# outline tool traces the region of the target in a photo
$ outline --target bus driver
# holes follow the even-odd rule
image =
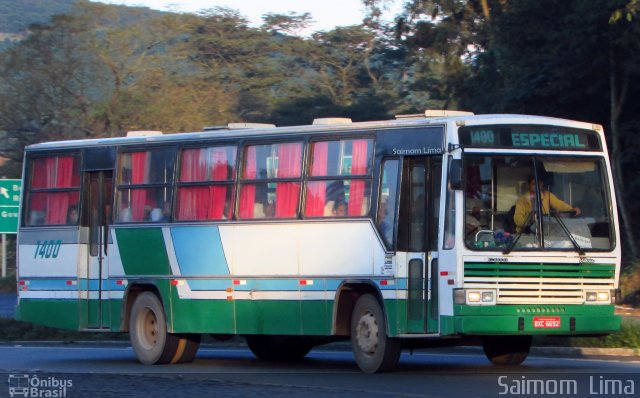
[[[536,200],[535,180],[535,176],[529,176],[528,180],[529,184],[529,191],[518,199],[515,205],[514,220],[518,233],[535,223],[535,214],[532,214],[534,208],[533,204]],[[544,189],[542,180],[540,183],[540,190],[543,215],[549,214],[549,207],[556,211],[566,212],[567,211],[574,211],[576,216],[581,215],[581,210],[577,207],[573,207],[569,204],[561,200],[552,193]]]

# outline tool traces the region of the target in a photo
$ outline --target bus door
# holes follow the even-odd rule
[[[408,284],[407,331],[411,333],[429,333],[438,331],[437,282],[437,237],[438,215],[440,197],[441,161],[435,157],[404,157],[401,188],[400,213],[398,228],[398,252],[407,252],[405,256]]]
[[[105,328],[109,326],[108,289],[108,257],[110,240],[109,227],[111,223],[112,187],[113,189],[112,171],[93,171],[84,173],[85,185],[82,224],[88,233],[87,245],[86,284],[83,288],[85,295],[83,296],[86,320],[86,328],[95,329]]]

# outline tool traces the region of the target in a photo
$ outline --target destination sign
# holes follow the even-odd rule
[[[466,147],[501,148],[573,150],[590,151],[598,151],[602,149],[598,135],[594,131],[587,130],[554,126],[528,125],[489,125],[485,126],[470,126],[460,128],[459,133],[460,143]]]

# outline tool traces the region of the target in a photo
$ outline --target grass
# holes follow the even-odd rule
[[[534,345],[539,346],[583,347],[606,348],[633,348],[640,349],[640,320],[631,318],[623,318],[621,330],[606,336],[598,337],[568,337],[538,336],[534,337]]]
[[[632,305],[636,307],[640,306],[640,263],[637,262],[632,265],[624,269],[620,276],[620,288],[623,303]]]

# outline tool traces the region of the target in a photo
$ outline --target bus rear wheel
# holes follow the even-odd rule
[[[288,337],[261,335],[246,336],[247,344],[252,353],[259,359],[269,361],[295,361],[300,360],[306,356],[314,346],[309,339],[297,337]]]
[[[513,366],[520,365],[528,356],[532,343],[532,336],[488,336],[484,338],[483,345],[484,352],[486,356],[494,365],[501,366]]]
[[[391,371],[397,366],[401,352],[401,344],[399,340],[395,338],[389,338],[386,334],[386,323],[384,315],[378,300],[373,296],[369,294],[365,294],[359,298],[352,313],[351,324],[351,340],[353,353],[357,364],[362,371],[367,373],[371,373]]]
[[[147,365],[158,364],[165,364],[171,362],[177,352],[180,341],[178,336],[168,333],[166,319],[162,303],[156,295],[150,292],[143,292],[136,298],[131,311],[131,316],[129,322],[129,331],[131,343],[134,351],[137,357],[140,362]]]
[[[179,340],[176,351],[169,363],[188,363],[193,362],[196,356],[201,340],[201,334],[185,334],[183,335],[179,335]]]

